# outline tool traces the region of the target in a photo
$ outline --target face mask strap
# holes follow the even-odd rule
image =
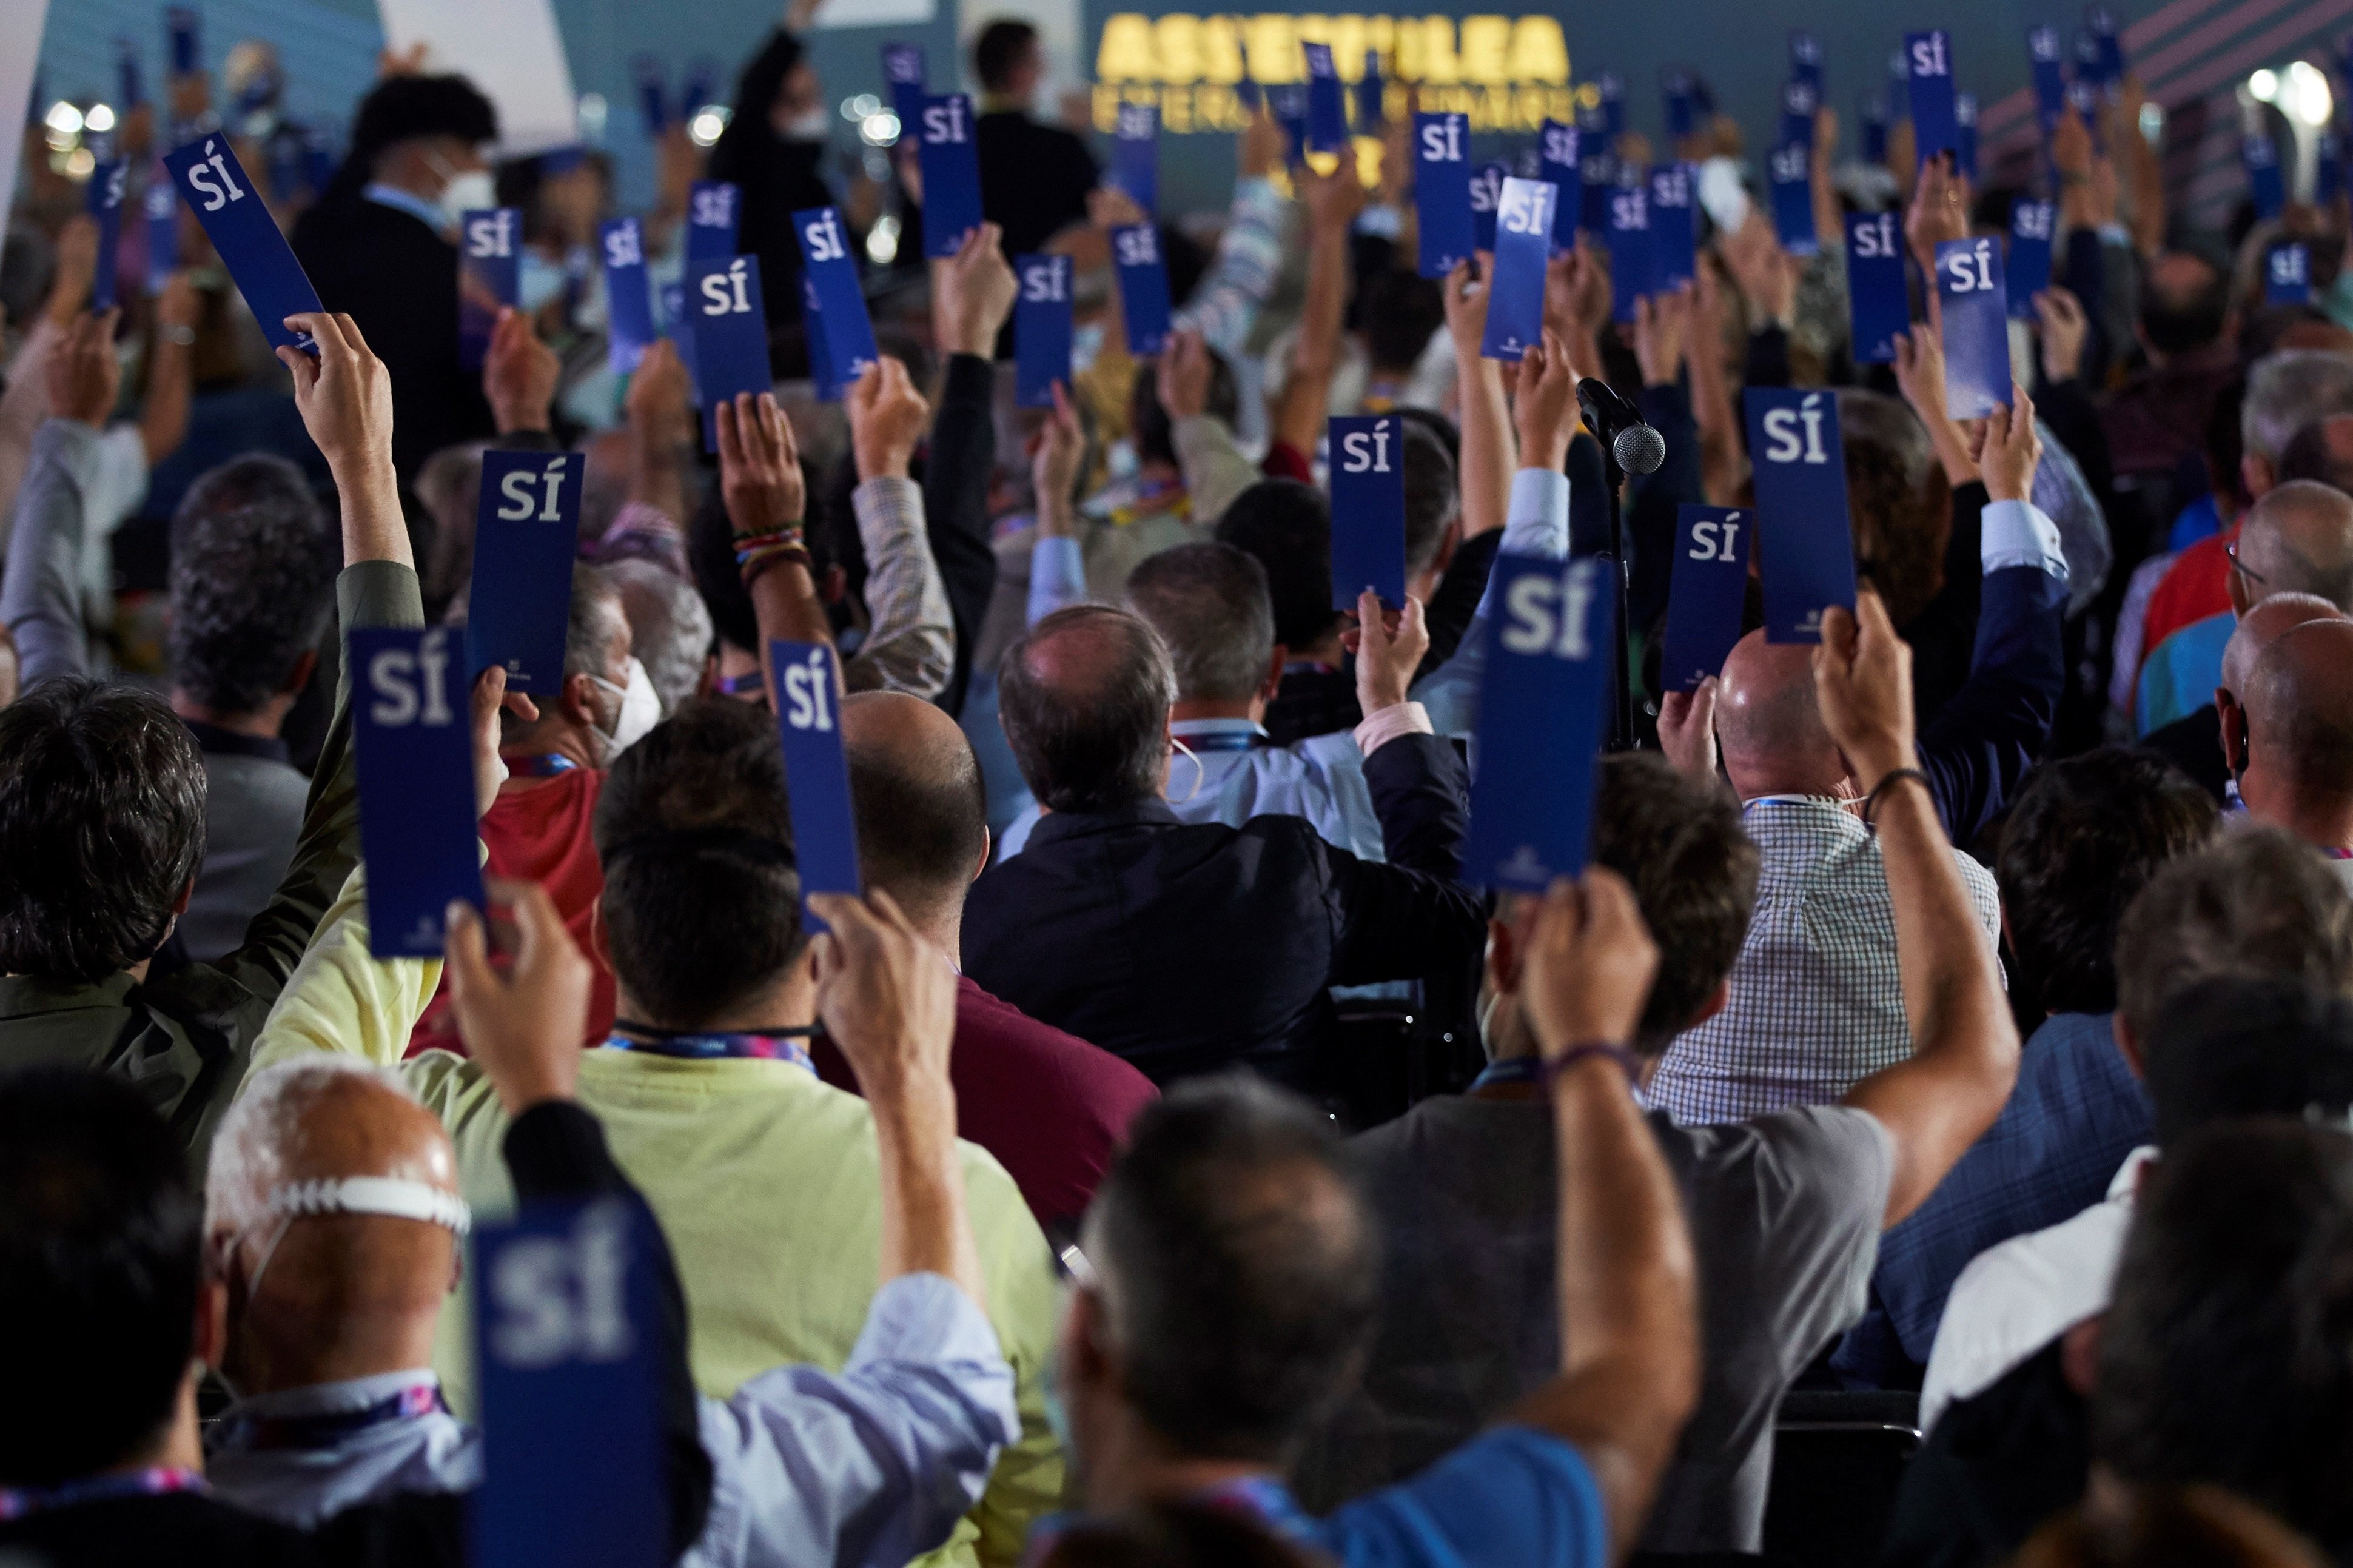
[[[1191,787],[1184,797],[1173,804],[1184,805],[1191,803],[1198,795],[1206,779],[1206,768],[1199,756],[1189,748],[1181,738],[1171,733],[1171,745],[1194,765],[1195,775]]]

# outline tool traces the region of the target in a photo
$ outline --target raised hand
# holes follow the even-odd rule
[[[721,468],[722,496],[733,533],[741,539],[799,534],[805,511],[805,483],[791,427],[772,393],[741,394],[718,406],[715,416]]]
[[[499,752],[501,731],[499,716],[502,708],[527,723],[538,718],[537,707],[528,694],[506,690],[507,673],[502,666],[491,665],[477,677],[470,694],[471,752],[477,794],[478,819],[487,815],[510,773]]]
[[[936,332],[943,351],[992,358],[999,332],[1013,309],[1018,289],[1017,279],[1002,250],[1002,231],[998,225],[985,223],[965,236],[955,257],[935,259],[931,263]]]
[[[53,417],[102,428],[113,412],[119,393],[121,367],[113,347],[113,336],[121,313],[117,308],[98,315],[85,311],[76,316],[48,359],[46,379],[49,410]]]
[[[1717,752],[1714,723],[1721,691],[1720,678],[1709,675],[1692,692],[1668,692],[1662,697],[1657,726],[1661,749],[1672,764],[1688,777],[1712,779],[1717,775]]]
[[[1405,703],[1413,676],[1429,648],[1430,639],[1421,602],[1408,596],[1392,631],[1386,621],[1378,595],[1368,587],[1360,595],[1358,603],[1358,644],[1356,651],[1356,682],[1361,710],[1366,716]]]
[[[914,448],[922,439],[930,417],[930,406],[914,386],[902,362],[885,355],[863,371],[845,399],[850,427],[855,467],[861,481],[881,477],[906,478]]]
[[[1198,328],[1181,327],[1170,333],[1157,362],[1155,389],[1160,402],[1172,424],[1206,413],[1213,371],[1207,346]]]
[[[2079,300],[2071,291],[2055,284],[2034,296],[2032,302],[2039,326],[2041,360],[2045,379],[2055,386],[2074,379],[2080,374],[2089,322]]]
[[[1084,456],[1085,441],[1075,410],[1060,380],[1052,383],[1053,405],[1040,427],[1031,462],[1031,477],[1036,498],[1039,534],[1049,537],[1065,536],[1072,532],[1073,491]]]
[[[1514,418],[1518,437],[1520,467],[1560,470],[1578,423],[1575,395],[1576,376],[1561,337],[1547,327],[1539,344],[1529,347],[1518,366]]]
[[[1453,343],[1459,364],[1477,362],[1487,318],[1493,259],[1491,252],[1479,252],[1475,276],[1471,261],[1459,262],[1441,282],[1447,328]]]
[[[491,966],[485,924],[480,913],[460,900],[449,904],[445,967],[459,1034],[470,1056],[484,1069],[510,1119],[543,1101],[572,1100],[579,1069],[592,976],[591,966],[570,936],[547,893],[536,884],[492,879],[487,889],[492,901],[512,905],[520,939],[511,973],[503,977]]]
[[[2042,443],[2035,421],[2033,405],[2023,388],[2014,383],[2011,406],[1993,408],[1985,418],[1979,468],[1990,500],[2031,500],[2032,484],[2042,452]]]
[[[1920,172],[1905,224],[1905,232],[1916,263],[1932,279],[1936,274],[1936,250],[1938,244],[1967,238],[1968,230],[1966,182],[1947,168],[1947,159],[1942,155],[1930,159]]]
[[[539,340],[530,316],[512,306],[501,307],[483,360],[482,381],[484,395],[492,409],[496,428],[501,436],[519,431],[544,432],[552,426],[552,405],[562,366],[557,354]]]
[[[839,895],[811,895],[810,906],[829,927],[813,943],[818,1009],[828,1039],[841,1050],[870,1100],[881,1102],[920,1086],[934,1093],[948,1093],[948,1059],[955,1032],[955,975],[942,952],[917,932],[887,892],[876,889],[862,899]]]
[[[1646,386],[1672,385],[1681,374],[1691,316],[1691,286],[1687,283],[1669,292],[1645,296],[1636,300],[1635,342],[1636,355]]]
[[[1625,1047],[1631,1043],[1658,968],[1659,951],[1643,921],[1630,887],[1617,872],[1594,865],[1577,880],[1557,878],[1544,898],[1526,941],[1520,999],[1544,1058],[1552,1061],[1576,1047],[1599,1044]]]
[[[99,236],[96,219],[86,214],[78,214],[63,224],[55,245],[52,283],[44,308],[52,324],[63,330],[84,310],[91,297],[95,275]]]
[[[645,440],[679,444],[685,439],[691,412],[688,405],[689,380],[672,341],[661,338],[647,348],[632,374],[625,400],[625,415],[630,429]]]
[[[349,315],[319,311],[286,317],[285,326],[311,334],[316,355],[286,346],[275,352],[292,375],[296,405],[307,431],[327,462],[341,498],[345,562],[382,560],[415,565],[392,458],[393,411],[388,374]]]
[[[1826,728],[1867,791],[1896,770],[1915,767],[1910,648],[1895,633],[1881,598],[1871,587],[1861,588],[1854,612],[1832,605],[1823,612],[1821,642],[1812,658],[1818,705]]]

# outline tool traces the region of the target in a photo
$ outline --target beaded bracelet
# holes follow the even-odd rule
[[[796,562],[805,568],[813,569],[813,558],[806,547],[797,542],[768,545],[752,552],[739,551],[739,578],[747,588],[767,569],[783,563]]]
[[[1542,1069],[1544,1079],[1549,1084],[1583,1061],[1595,1057],[1603,1057],[1614,1061],[1626,1074],[1630,1086],[1639,1082],[1641,1069],[1641,1063],[1625,1047],[1604,1042],[1589,1042],[1570,1047],[1557,1056],[1545,1061]]]
[[[740,568],[759,555],[779,547],[800,547],[803,543],[803,532],[797,526],[755,533],[733,535],[732,542]]]

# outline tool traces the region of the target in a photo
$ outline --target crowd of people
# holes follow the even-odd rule
[[[1811,121],[1812,254],[1785,248],[1735,124],[1712,119],[1662,154],[1749,180],[1745,218],[1704,221],[1694,279],[1625,301],[1591,233],[1550,259],[1540,340],[1514,364],[1482,356],[1493,258],[1420,277],[1405,125],[1368,126],[1362,161],[1305,158],[1262,104],[1240,137],[1227,212],[1154,215],[1103,175],[1087,132],[1038,118],[1039,35],[998,21],[973,47],[984,222],[926,262],[919,165],[838,184],[799,0],[751,60],[709,155],[670,127],[644,230],[657,281],[679,275],[691,182],[733,181],[764,280],[775,390],[716,401],[706,456],[688,357],[665,340],[617,374],[595,244],[616,203],[609,163],[582,149],[500,163],[496,109],[470,81],[388,57],[331,178],[268,195],[323,304],[276,353],[188,213],[173,271],[107,284],[78,186],[37,153],[0,268],[0,1338],[18,1347],[0,1458],[0,1557],[42,1563],[466,1562],[487,1466],[469,1228],[554,1204],[615,1204],[641,1227],[670,1553],[697,1564],[1608,1564],[1767,1556],[1780,1413],[1809,1392],[1893,1396],[1919,1444],[1868,1516],[1884,1568],[2293,1568],[2353,1559],[2353,298],[2345,198],[2206,233],[2173,213],[2129,76],[1979,181],[1947,157],[1856,159],[1827,108]],[[467,729],[488,907],[452,906],[441,959],[373,955],[348,637],[467,622],[485,452],[580,450],[587,470],[560,677],[525,694],[472,670]],[[1485,705],[1497,561],[1609,552],[1620,501],[1633,743],[1597,757],[1587,868],[1536,895],[1465,877],[1479,737],[1533,720]],[[1860,590],[1809,646],[1769,639],[1754,563],[1739,640],[1694,690],[1661,674],[1681,506],[1754,504],[1738,394],[1779,386],[1833,391]],[[2013,401],[1980,420],[1950,417],[1933,279],[1938,243],[1996,233],[2030,185],[2056,198],[2054,281],[2012,325]],[[766,647],[830,644],[862,892],[807,899]],[[1334,605],[1327,420],[1400,416],[1406,595]],[[851,228],[881,353],[833,403],[812,387],[793,213],[831,204]],[[1898,211],[1918,301],[1889,365],[1854,343],[1841,216]],[[1076,352],[1047,409],[1016,406],[1014,255],[1072,259]],[[457,215],[519,205],[529,253],[477,371],[460,359]],[[1157,354],[1130,353],[1107,231],[1162,223],[1176,325]],[[1578,384],[1606,383],[1663,437],[1666,460],[1621,493]],[[2268,304],[2256,259],[2286,236],[2310,247],[2316,304]],[[208,79],[173,79],[172,121],[203,119]],[[133,163],[161,150],[153,114],[121,128]]]

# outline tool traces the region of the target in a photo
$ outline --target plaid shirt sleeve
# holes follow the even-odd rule
[[[1211,267],[1176,318],[1176,324],[1198,329],[1208,345],[1230,359],[1238,354],[1255,322],[1258,311],[1273,289],[1282,263],[1282,240],[1287,223],[1287,205],[1266,179],[1257,178],[1238,181],[1229,216]]]
[[[870,570],[863,593],[870,614],[870,628],[858,651],[844,661],[843,679],[849,690],[895,690],[930,699],[945,689],[954,667],[955,638],[944,587],[927,540],[922,489],[908,479],[885,475],[864,482],[852,493],[852,503]]]

